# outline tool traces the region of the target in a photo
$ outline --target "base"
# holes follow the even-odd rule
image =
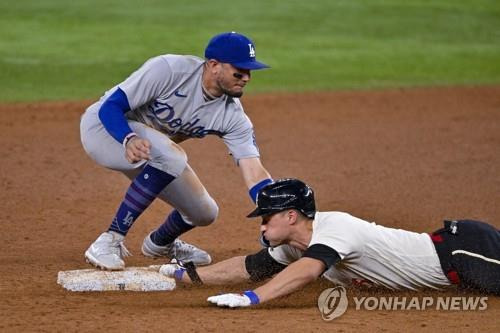
[[[92,269],[61,271],[58,274],[57,283],[67,290],[80,292],[89,291],[109,291],[116,290],[139,291],[166,291],[175,289],[176,284],[174,279],[164,276],[158,272],[160,266],[151,266],[149,267],[129,267],[122,271],[107,271]]]

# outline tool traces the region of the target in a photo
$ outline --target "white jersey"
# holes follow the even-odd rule
[[[323,276],[335,283],[343,285],[356,284],[367,284],[385,287],[391,289],[405,289],[418,290],[424,288],[440,289],[451,284],[443,273],[437,253],[429,235],[424,233],[418,233],[385,227],[371,223],[342,212],[317,212],[314,219],[312,237],[309,246],[316,244],[323,244],[335,250],[339,254],[341,261],[326,271]],[[288,245],[282,245],[275,248],[270,248],[269,253],[277,262],[287,265],[301,258],[303,252]]]
[[[97,111],[103,103],[118,87],[126,93],[131,110],[125,115],[129,119],[143,123],[164,133],[174,142],[179,142],[189,138],[202,138],[210,134],[221,137],[236,160],[243,158],[259,157],[258,149],[255,142],[253,125],[245,113],[239,99],[225,95],[205,102],[202,91],[202,76],[204,59],[193,56],[171,55],[162,55],[148,60],[143,66],[133,73],[124,81],[105,93],[104,97],[88,108]]]

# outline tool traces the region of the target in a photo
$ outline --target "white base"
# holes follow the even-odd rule
[[[58,274],[57,283],[67,290],[80,292],[87,291],[107,291],[116,290],[139,291],[166,291],[175,289],[176,285],[175,280],[158,273],[159,266],[151,266],[149,267],[129,267],[122,271],[107,271],[92,269],[61,271]]]

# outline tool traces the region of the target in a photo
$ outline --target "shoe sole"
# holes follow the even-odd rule
[[[212,260],[210,256],[208,261],[206,261],[197,263],[193,263],[196,264],[194,265],[198,267],[199,266],[206,266],[211,264],[212,262]]]
[[[143,244],[141,251],[144,256],[148,258],[156,259],[165,258],[174,259],[169,256],[164,255],[160,255],[152,254]],[[207,254],[208,258],[208,259],[201,262],[192,261],[197,266],[205,266],[211,264],[212,260],[210,255]],[[146,248],[146,252],[145,249],[145,247]]]
[[[142,254],[146,257],[155,259],[162,258],[168,258],[167,256],[163,255],[160,254],[160,255],[154,253],[154,250],[152,250],[147,246],[147,242],[146,239],[149,239],[151,242],[150,237],[153,232],[150,232],[146,237],[142,244],[141,249]]]
[[[143,242],[142,248],[141,246],[141,251],[144,256],[150,258],[156,259],[164,257],[166,257],[167,256],[153,254],[145,244]]]
[[[175,259],[167,255],[157,254],[154,250],[149,247],[148,247],[146,239],[150,239],[148,240],[151,241],[150,237],[153,232],[150,232],[146,237],[141,247],[141,251],[144,256],[148,258],[157,259],[164,258],[173,259]],[[212,263],[212,259],[210,255],[207,253],[207,259],[200,262],[192,261],[196,266],[204,266],[208,265]]]
[[[120,271],[124,269],[126,267],[114,268],[107,267],[99,262],[96,258],[91,255],[89,251],[86,251],[85,254],[85,258],[87,263],[91,264],[93,266],[102,270],[113,271]]]

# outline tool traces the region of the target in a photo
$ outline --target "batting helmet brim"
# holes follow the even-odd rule
[[[246,218],[252,218],[261,216],[269,214],[274,213],[281,211],[282,210],[267,209],[258,207],[246,216],[248,217]]]

